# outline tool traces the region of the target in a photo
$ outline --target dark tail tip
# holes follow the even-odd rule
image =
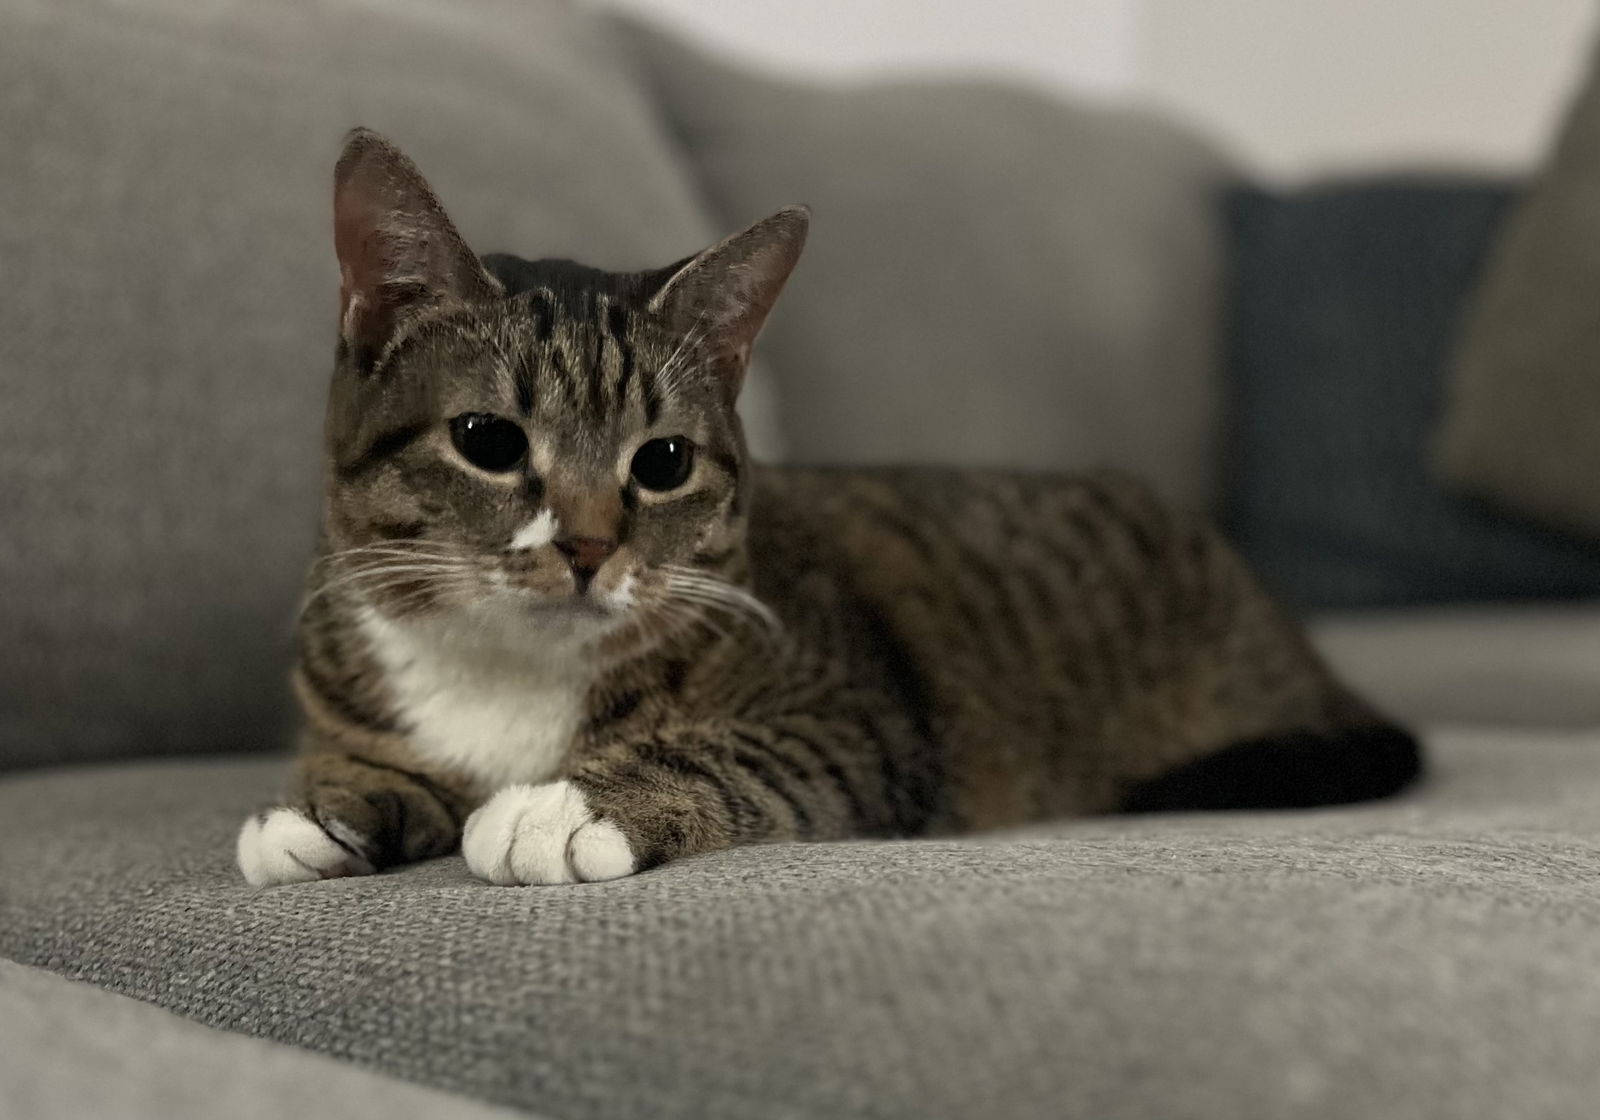
[[[1415,782],[1423,772],[1422,750],[1415,737],[1400,728],[1380,725],[1327,734],[1296,733],[1242,742],[1186,764],[1128,790],[1121,807],[1126,812],[1154,812],[1306,808],[1368,801],[1394,795]]]

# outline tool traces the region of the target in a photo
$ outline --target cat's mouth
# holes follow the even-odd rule
[[[516,609],[536,617],[551,620],[612,620],[634,607],[634,576],[626,575],[609,587],[602,587],[596,582],[588,581],[565,592],[545,587],[531,585],[514,579],[494,580],[496,594],[492,597],[503,604],[509,599]]]

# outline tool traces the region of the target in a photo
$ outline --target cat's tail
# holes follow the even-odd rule
[[[1394,795],[1415,782],[1424,771],[1421,746],[1412,734],[1396,726],[1383,723],[1327,733],[1299,732],[1241,742],[1189,762],[1129,789],[1121,808],[1127,812],[1155,812],[1305,808],[1367,801]]]

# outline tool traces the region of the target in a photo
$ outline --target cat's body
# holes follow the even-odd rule
[[[239,842],[240,865],[257,884],[353,873],[462,848],[474,872],[502,884],[612,878],[683,855],[756,841],[945,833],[1120,808],[1223,807],[1348,801],[1393,792],[1417,773],[1416,744],[1339,686],[1230,550],[1200,520],[1168,512],[1134,481],[1106,472],[1077,477],[927,469],[861,471],[764,469],[747,461],[731,404],[749,347],[799,250],[804,214],[788,212],[661,273],[608,274],[561,263],[471,258],[405,159],[369,134],[356,134],[341,164],[338,226],[345,281],[343,343],[330,412],[326,538],[302,620],[298,686],[308,725],[290,804],[248,821]]]

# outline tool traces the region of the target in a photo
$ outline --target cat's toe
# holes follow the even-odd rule
[[[570,862],[577,878],[581,881],[600,881],[624,877],[635,872],[637,863],[628,841],[619,828],[610,821],[596,820],[582,826],[572,837],[569,853]]]
[[[352,837],[337,839],[298,810],[280,807],[249,818],[240,831],[236,849],[238,865],[248,883],[260,887],[371,873],[374,869],[371,863],[358,853]]]
[[[612,879],[634,873],[637,864],[627,840],[615,824],[595,818],[582,791],[567,780],[537,786],[517,785],[500,790],[470,817],[466,825],[461,849],[473,874],[499,885],[555,884]]]

